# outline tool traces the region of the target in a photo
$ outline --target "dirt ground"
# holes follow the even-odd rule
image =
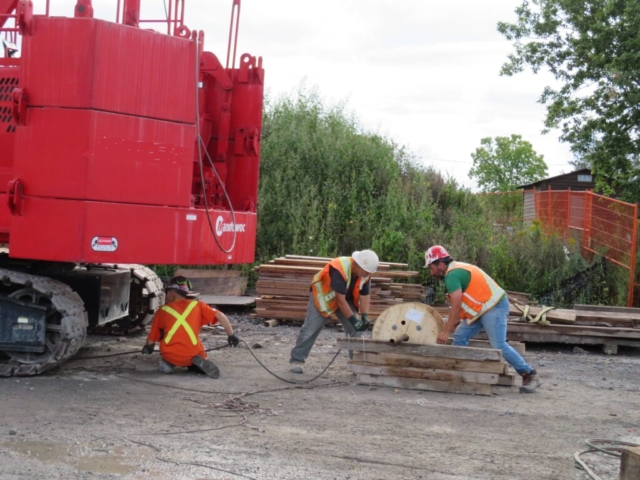
[[[618,356],[606,356],[593,349],[584,354],[574,353],[569,346],[547,345],[528,347],[527,359],[540,371],[545,385],[537,394],[523,395],[514,387],[497,387],[492,397],[414,391],[354,385],[354,376],[345,370],[347,356],[343,351],[324,376],[307,386],[286,385],[259,366],[246,348],[223,349],[209,353],[221,370],[221,379],[214,380],[185,371],[169,376],[156,371],[159,356],[126,355],[100,359],[71,361],[40,377],[0,379],[0,479],[238,479],[421,479],[440,480],[483,479],[583,479],[589,478],[574,466],[573,456],[587,438],[605,438],[640,442],[640,350],[622,349]],[[319,373],[335,355],[335,339],[342,335],[334,327],[325,328],[314,348],[303,377],[287,373],[288,357],[299,327],[287,325],[269,328],[243,314],[230,314],[238,335],[249,343],[263,346],[254,352],[270,369],[291,380],[309,379]],[[141,349],[144,333],[125,337],[92,336],[78,356],[104,355]],[[585,458],[604,479],[618,479],[619,462],[616,458],[590,455]],[[207,348],[225,344],[227,338],[211,328],[201,335]]]

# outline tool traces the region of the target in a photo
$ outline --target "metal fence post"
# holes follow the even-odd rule
[[[634,302],[634,295],[635,273],[636,256],[637,242],[637,225],[638,207],[636,203],[633,209],[633,223],[632,238],[631,249],[630,272],[629,288],[628,301],[628,307],[632,307]]]

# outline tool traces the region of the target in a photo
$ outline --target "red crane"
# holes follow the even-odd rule
[[[72,17],[50,17],[48,0],[44,14],[35,14],[31,0],[0,0],[0,34],[5,51],[0,53],[0,195],[0,242],[9,248],[0,258],[0,376],[38,374],[62,362],[80,349],[88,328],[116,321],[134,325],[145,324],[163,301],[162,283],[151,270],[138,264],[181,264],[198,265],[249,263],[254,261],[264,74],[261,58],[244,53],[235,65],[240,0],[233,0],[226,65],[222,65],[217,56],[204,50],[204,32],[191,31],[184,23],[184,0],[169,0],[164,19],[140,19],[140,0],[118,1],[116,22],[94,18],[91,0],[77,0]],[[158,23],[167,29],[162,33],[146,28]]]

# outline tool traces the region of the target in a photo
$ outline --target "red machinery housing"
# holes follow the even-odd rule
[[[136,309],[146,320],[163,301],[162,285],[151,271],[135,265],[118,269],[122,263],[215,265],[254,262],[264,72],[261,59],[244,53],[235,66],[240,0],[233,0],[226,67],[212,53],[204,51],[204,33],[190,30],[184,24],[184,0],[169,0],[164,20],[140,19],[140,0],[118,0],[116,22],[93,18],[92,0],[78,0],[71,18],[50,16],[48,0],[44,14],[34,14],[32,0],[0,0],[0,34],[3,38],[4,55],[0,52],[0,240],[9,250],[0,264],[4,286],[0,287],[0,375],[41,373],[78,350],[75,333],[65,340],[66,331],[116,320]],[[84,319],[56,295],[69,296],[79,291],[87,311]],[[145,23],[164,23],[166,34],[140,27]],[[94,287],[83,293],[80,287],[98,273]],[[51,282],[62,282],[61,293],[52,293]],[[71,326],[65,327],[65,319],[76,316]],[[23,311],[32,307],[33,319]],[[8,367],[2,367],[3,351]],[[142,293],[148,298],[140,307]],[[36,305],[49,310],[40,313]]]
[[[22,42],[19,58],[3,58],[0,69],[0,190],[7,196],[0,208],[0,242],[8,243],[11,257],[54,261],[102,263],[207,264],[251,263],[254,258],[264,71],[261,58],[242,54],[238,68],[224,68],[214,54],[203,50],[204,34],[189,31],[180,19],[167,19],[173,29],[171,36],[139,28],[139,1],[124,1],[124,24],[92,18],[90,0],[79,0],[74,19],[32,14],[31,0],[1,0],[6,9],[16,6],[16,23]]]

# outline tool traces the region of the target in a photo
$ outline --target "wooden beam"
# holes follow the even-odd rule
[[[494,374],[462,371],[418,368],[384,365],[376,365],[348,362],[347,367],[348,371],[358,374],[365,374],[377,376],[384,376],[446,381],[451,382],[458,382],[484,384],[493,385],[498,384],[499,374]]]
[[[463,393],[489,396],[492,394],[491,385],[433,380],[382,376],[377,376],[365,374],[358,374],[356,383],[361,384],[388,387],[445,392],[450,393]]]
[[[621,346],[640,347],[640,340],[619,338],[601,337],[583,337],[575,335],[566,335],[549,332],[540,331],[524,332],[516,332],[508,331],[507,336],[509,340],[515,340],[528,343],[555,343],[597,345],[601,345],[608,344]],[[537,330],[543,330],[542,327]]]
[[[592,305],[574,304],[574,310],[580,311],[603,312],[612,312],[634,314],[640,315],[640,308],[635,308],[615,306]]]
[[[593,323],[597,322],[612,325],[617,325],[634,328],[635,327],[640,326],[640,314],[634,313],[613,312],[599,311],[592,311],[580,310],[575,312],[577,315],[576,320],[583,324]]]
[[[640,479],[640,447],[625,447],[620,451],[622,452],[621,459],[620,475],[619,480],[636,480]]]
[[[415,355],[483,361],[502,361],[502,356],[500,350],[468,347],[457,347],[446,345],[418,345],[403,343],[392,345],[385,341],[367,340],[360,338],[340,338],[336,340],[338,348],[349,350],[364,352],[387,353],[395,353],[409,355]]]
[[[506,374],[503,374],[499,375],[498,386],[515,386],[515,382],[516,374],[514,373],[510,373]]]
[[[609,327],[602,327],[575,325],[551,325],[541,326],[515,322],[508,322],[508,332],[520,332],[522,333],[536,331],[543,331],[547,333],[551,333],[576,336],[585,337],[589,336],[598,337],[635,339],[640,340],[640,329]]]
[[[356,352],[353,356],[353,361],[358,363],[406,367],[425,368],[486,373],[502,374],[505,369],[505,363],[494,361],[477,361],[447,358],[418,356],[416,355],[406,355],[391,353],[370,353]]]
[[[481,339],[471,339],[468,345],[469,347],[480,348],[492,348],[489,340]],[[526,353],[526,346],[524,343],[516,341],[508,341],[507,343],[518,353],[522,356]],[[452,344],[454,338],[450,337],[448,344]]]

